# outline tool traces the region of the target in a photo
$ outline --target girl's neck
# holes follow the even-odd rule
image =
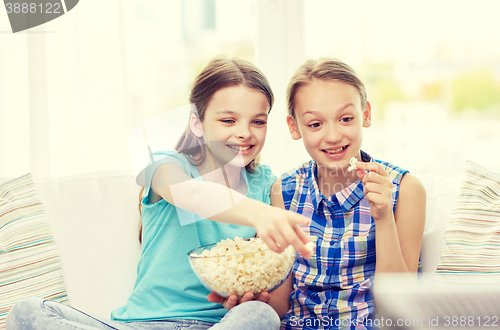
[[[318,164],[317,169],[317,180],[318,186],[322,194],[327,197],[347,187],[356,181],[358,178],[355,171],[348,172],[347,167],[343,168],[330,169],[322,165]]]
[[[224,185],[243,194],[246,194],[246,189],[247,189],[245,180],[241,177],[241,167],[236,167],[231,165],[227,165],[214,164],[210,161],[210,157],[206,157],[208,158],[199,166],[198,165],[198,170],[204,181],[209,181]]]

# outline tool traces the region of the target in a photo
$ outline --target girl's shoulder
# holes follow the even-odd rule
[[[250,174],[257,175],[269,175],[273,173],[270,166],[268,165],[259,164],[255,169],[253,173]]]
[[[247,174],[248,178],[253,180],[255,179],[260,180],[264,180],[273,183],[276,181],[276,176],[272,171],[270,166],[266,165],[259,164],[255,169],[253,173],[251,173],[247,171]]]
[[[409,173],[409,171],[398,166],[388,162],[375,159],[373,161],[380,163],[383,167],[383,168],[389,175],[394,183],[399,184],[406,173]]]
[[[155,152],[151,154],[151,159],[158,160],[162,160],[175,159],[181,162],[188,162],[187,157],[183,154],[182,154],[175,150],[164,150],[160,151],[155,151]]]
[[[192,176],[197,175],[197,171],[195,166],[190,163],[189,159],[185,155],[178,152],[174,150],[166,150],[164,151],[156,151],[150,154],[148,162],[145,167],[137,176],[136,180],[138,184],[143,184],[147,182],[150,182],[156,170],[163,164],[172,163],[178,166],[188,174]]]
[[[361,150],[361,157],[363,161],[368,162],[375,162],[380,163],[383,167],[384,170],[388,173],[392,180],[394,184],[399,184],[406,173],[409,173],[409,171],[391,163],[377,159],[374,158],[369,154]]]
[[[155,168],[162,164],[167,163],[173,163],[178,165],[184,169],[190,168],[194,166],[190,161],[188,157],[190,157],[189,155],[185,155],[175,150],[165,150],[163,151],[157,151],[151,154],[149,162],[147,167]]]

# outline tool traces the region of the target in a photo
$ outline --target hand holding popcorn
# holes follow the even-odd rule
[[[392,192],[393,186],[392,181],[388,173],[384,169],[380,163],[374,162],[369,163],[359,162],[356,165],[358,170],[364,170],[362,171],[357,171],[358,178],[362,181],[366,198],[370,204],[370,209],[372,217],[377,221],[387,219],[393,219],[394,215],[392,209]]]
[[[238,297],[234,294],[227,297],[227,298],[219,296],[217,293],[212,291],[207,297],[208,301],[221,304],[228,310],[229,310],[238,305],[244,302],[255,300],[261,301],[265,303],[268,303],[270,297],[267,291],[262,292],[256,297],[254,293],[250,292],[246,292],[242,297],[238,299]]]

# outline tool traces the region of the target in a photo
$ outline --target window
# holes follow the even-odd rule
[[[417,174],[439,174],[448,175],[462,173],[465,159],[470,159],[490,168],[499,170],[498,159],[494,154],[500,143],[500,48],[495,31],[500,31],[500,22],[496,16],[500,9],[500,4],[493,0],[465,1],[402,1],[390,0],[372,1],[368,0],[344,1],[313,0],[304,2],[305,10],[305,47],[306,57],[332,56],[349,64],[359,73],[367,88],[368,96],[373,106],[373,126],[365,130],[364,149],[375,157],[402,166]]]

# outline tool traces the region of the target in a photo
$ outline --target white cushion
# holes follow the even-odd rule
[[[426,204],[426,220],[421,251],[422,273],[432,276],[435,272],[439,260],[445,229],[453,206],[458,195],[458,190],[464,175],[448,177],[433,175],[418,176],[426,190],[427,197]]]
[[[127,172],[100,172],[91,174],[68,177],[60,179],[35,179],[39,195],[44,204],[56,243],[59,249],[64,277],[71,305],[88,313],[103,317],[109,318],[112,310],[125,304],[132,290],[136,277],[136,269],[140,254],[140,245],[138,239],[138,225],[139,221],[138,198],[140,187],[136,185],[133,176]]]

